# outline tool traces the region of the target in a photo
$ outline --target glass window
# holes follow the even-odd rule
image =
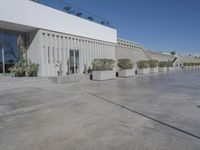
[[[10,68],[15,64],[19,62],[20,58],[22,58],[26,53],[25,49],[20,51],[20,49],[18,45],[18,40],[20,36],[22,40],[20,41],[23,41],[24,47],[26,44],[26,37],[25,33],[15,31],[0,29],[1,30],[0,37],[0,73],[3,73],[3,68],[5,68],[5,73],[10,73],[9,68]]]
[[[60,60],[60,52],[58,47],[57,49],[57,62],[61,61]]]
[[[64,52],[62,47],[61,49],[61,61],[65,60],[64,59]]]
[[[50,47],[48,47],[48,63],[50,64],[51,63],[50,60]]]
[[[53,46],[52,51],[52,55],[54,65],[55,63],[55,59],[56,61],[55,56],[55,50]]]
[[[0,74],[4,73],[3,72],[3,67],[2,54],[2,48],[3,42],[2,35],[2,31],[0,31]]]

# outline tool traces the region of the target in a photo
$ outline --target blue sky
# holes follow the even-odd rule
[[[68,2],[89,11],[109,19],[113,21],[118,31],[118,37],[138,42],[144,45],[146,49],[151,49],[155,51],[164,51],[169,52],[174,50],[179,53],[186,54],[196,54],[200,55],[200,0],[65,0]],[[50,3],[54,0],[42,0]]]

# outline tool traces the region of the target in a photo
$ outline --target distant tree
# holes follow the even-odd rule
[[[71,11],[71,7],[69,6],[64,6],[63,11],[67,12]]]
[[[107,20],[106,25],[110,25],[110,21],[108,21]]]
[[[173,51],[172,50],[171,55],[176,55],[176,53],[177,52]]]
[[[75,16],[81,17],[83,15],[81,14],[83,13],[79,12],[75,14],[77,15]]]
[[[71,13],[72,12],[72,8],[69,6],[64,6],[63,11],[68,12],[66,13]]]
[[[39,4],[40,0],[33,0],[31,1],[38,2]]]
[[[101,21],[101,23],[103,26],[106,22],[105,21]]]
[[[95,19],[92,17],[88,17],[88,20],[93,21]]]
[[[74,9],[73,11],[72,8],[69,6],[64,6],[63,11],[68,13],[71,14],[75,13]]]

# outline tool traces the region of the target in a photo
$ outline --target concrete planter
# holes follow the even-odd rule
[[[192,68],[192,66],[188,66],[188,69],[191,70]]]
[[[142,68],[144,69],[139,69],[137,70],[137,74],[140,75],[149,74],[150,72],[150,68]]]
[[[191,68],[188,66],[186,66],[183,68],[189,70]]]
[[[89,76],[87,75],[79,74],[75,74],[73,75],[62,76],[54,77],[49,77],[49,79],[51,79],[54,83],[61,84],[69,83],[76,82],[84,80],[89,80]]]
[[[92,79],[95,80],[100,81],[105,80],[109,80],[117,78],[116,77],[116,72],[114,71],[93,71],[92,74]]]
[[[158,71],[158,67],[154,68],[150,68],[150,73],[157,73]]]
[[[159,72],[167,72],[167,67],[159,67]]]
[[[121,77],[128,77],[136,75],[135,74],[135,70],[133,69],[129,69],[125,70],[119,70],[118,72],[118,76]]]
[[[167,67],[167,71],[170,72],[174,70],[174,68],[172,67]]]

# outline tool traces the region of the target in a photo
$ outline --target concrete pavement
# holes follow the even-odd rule
[[[146,76],[139,76],[131,78],[106,81],[99,82],[95,81],[91,81],[61,85],[53,84],[50,86],[37,85],[25,87],[5,89],[0,91],[0,149],[5,150],[111,150],[191,150],[200,150],[200,108],[197,107],[200,105],[200,71],[195,70],[193,71],[184,71]]]

